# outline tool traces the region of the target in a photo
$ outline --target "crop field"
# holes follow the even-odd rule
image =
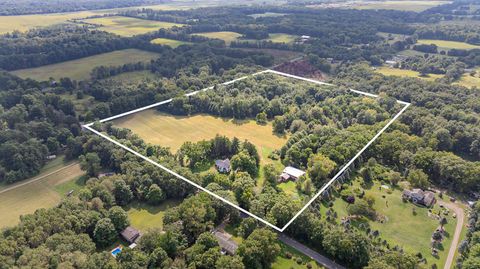
[[[420,39],[417,42],[417,44],[426,44],[428,45],[433,44],[437,45],[440,49],[463,49],[467,50],[474,49],[480,49],[480,45],[475,45],[463,42],[452,41],[440,40]]]
[[[137,202],[132,203],[125,209],[128,215],[131,225],[139,230],[144,232],[150,229],[156,228],[161,229],[163,228],[163,220],[164,212],[168,209],[176,206],[181,203],[181,200],[165,200],[161,205],[157,206],[152,206]]]
[[[233,41],[235,41],[240,37],[243,35],[235,32],[224,31],[220,31],[222,32],[213,32],[195,33],[194,35],[204,36],[205,37],[219,39],[223,40],[228,44],[229,44]]]
[[[264,40],[267,40],[278,43],[291,43],[295,41],[295,39],[299,36],[287,34],[281,33],[273,33],[268,36],[270,37]]]
[[[144,51],[136,49],[126,49],[87,57],[55,64],[26,69],[16,70],[11,73],[23,78],[30,78],[42,81],[47,80],[51,77],[58,79],[64,77],[69,77],[75,80],[86,80],[90,78],[90,74],[94,67],[103,65],[110,66],[119,66],[127,63],[144,62],[150,61],[150,60],[155,58],[158,54],[151,52]]]
[[[80,164],[75,164],[55,173],[51,173],[65,166],[72,164],[64,162],[64,159],[60,157],[45,166],[40,174],[34,178],[42,178],[37,181],[17,187],[17,188],[0,193],[0,229],[18,224],[20,215],[30,214],[41,208],[49,208],[54,206],[59,203],[62,197],[70,190],[78,190],[83,183],[83,177],[84,173],[80,168]],[[6,189],[6,187],[1,187],[0,192]],[[10,185],[10,187],[16,185]]]
[[[146,20],[135,18],[120,16],[108,16],[110,17],[95,18],[83,20],[82,22],[98,25],[98,29],[122,36],[130,37],[136,35],[143,34],[161,29],[168,29],[176,26],[180,27],[184,25],[174,23]]]
[[[197,142],[206,139],[214,138],[216,134],[224,135],[230,138],[236,137],[242,140],[247,139],[258,147],[259,153],[264,149],[278,149],[284,145],[287,138],[276,136],[273,132],[271,124],[263,125],[258,125],[254,120],[244,121],[237,121],[201,114],[190,116],[173,116],[153,110],[148,110],[113,121],[117,127],[128,128],[147,142],[163,146],[170,147],[173,152],[176,152],[184,142],[188,141]]]
[[[376,1],[360,2],[351,6],[352,8],[359,9],[384,9],[404,11],[408,11],[421,12],[430,8],[441,5],[446,4],[451,2],[447,1],[441,1],[419,0],[399,0],[401,1],[395,0],[397,1]]]
[[[410,77],[419,78],[431,81],[435,80],[435,79],[443,77],[443,75],[435,74],[430,74],[426,77],[422,77],[419,72],[411,70],[404,69],[392,68],[383,66],[378,68],[375,71],[386,76]]]
[[[380,233],[380,238],[384,239],[393,246],[397,245],[403,248],[410,253],[416,253],[420,252],[427,260],[429,267],[435,262],[439,268],[443,268],[445,261],[451,242],[455,227],[456,222],[451,213],[447,217],[448,224],[444,226],[448,234],[449,234],[442,243],[443,247],[439,252],[439,257],[437,258],[431,255],[430,246],[431,235],[439,225],[439,221],[433,217],[429,215],[429,209],[424,207],[420,207],[408,202],[403,202],[402,197],[402,189],[389,187],[387,188],[382,187],[380,182],[376,181],[370,187],[366,187],[365,193],[375,199],[374,209],[378,214],[382,216],[383,222],[368,220],[368,222],[358,221],[353,221],[354,225],[358,225],[364,223],[373,230],[378,230]],[[347,210],[348,204],[338,196],[333,203],[333,209],[338,215],[338,220],[348,215]],[[360,188],[360,183],[357,179],[350,188]],[[432,212],[438,212],[440,208],[437,203],[432,209]],[[322,212],[325,213],[326,208],[322,206]],[[414,207],[415,213],[412,212]]]
[[[156,44],[165,45],[169,46],[173,48],[175,48],[181,45],[187,44],[191,44],[193,43],[182,41],[176,40],[164,38],[156,38],[151,41],[151,43]]]

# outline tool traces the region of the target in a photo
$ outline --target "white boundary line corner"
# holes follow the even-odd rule
[[[282,233],[301,214],[326,190],[344,173],[346,169],[356,161],[365,150],[399,118],[411,104],[403,101],[397,100],[396,102],[404,106],[366,145],[329,181],[303,206],[301,210],[297,212],[291,220],[290,220],[281,228],[263,219],[205,188],[170,169],[160,164],[141,154],[106,135],[94,129],[92,126],[95,122],[82,125],[82,127],[118,146],[153,165],[190,184],[199,189],[220,200],[276,230]],[[236,82],[265,73],[270,73],[279,75],[321,85],[335,86],[335,85],[311,79],[293,75],[273,70],[268,69],[226,82],[219,84],[227,86]],[[173,100],[173,98],[136,109],[103,119],[99,120],[100,123],[111,121],[116,119],[136,113],[162,105],[169,103]],[[351,89],[349,89],[351,92],[373,98],[378,98],[378,95]],[[214,85],[206,88],[183,95],[185,96],[191,96],[214,88]]]

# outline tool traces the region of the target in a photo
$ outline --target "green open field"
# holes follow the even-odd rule
[[[269,38],[265,39],[266,40],[278,43],[291,43],[295,41],[295,39],[299,36],[280,33],[271,33],[273,34],[269,34]]]
[[[23,78],[30,78],[42,81],[47,80],[51,77],[58,79],[64,77],[69,77],[75,80],[86,80],[90,78],[90,74],[94,67],[105,65],[106,66],[119,66],[127,63],[146,62],[155,58],[158,54],[151,52],[134,49],[125,49],[127,50],[122,50],[105,53],[65,62],[38,67],[13,71],[12,73]]]
[[[386,76],[392,76],[407,77],[411,77],[424,79],[430,81],[443,77],[443,75],[434,74],[430,74],[426,77],[422,77],[419,72],[411,70],[405,69],[392,68],[390,67],[383,66],[381,67],[376,68],[376,72],[377,72]]]
[[[229,44],[233,41],[235,41],[240,37],[243,35],[235,32],[223,31],[219,31],[221,32],[213,32],[195,33],[194,35],[204,36],[205,37],[215,39],[219,39],[223,40],[228,44]]]
[[[147,110],[117,120],[113,123],[117,126],[130,129],[136,134],[149,143],[170,147],[172,151],[176,152],[184,142],[189,141],[195,142],[212,138],[217,134],[224,135],[231,138],[236,137],[242,140],[246,139],[255,144],[261,153],[264,148],[271,149],[278,149],[283,146],[286,141],[286,137],[281,137],[274,135],[271,124],[263,125],[258,125],[254,120],[242,121],[234,121],[230,119],[225,119],[208,115],[202,114],[190,116],[173,116],[153,110]]]
[[[455,84],[464,86],[468,88],[472,88],[475,87],[480,88],[480,68],[476,70],[476,74],[473,76],[472,77],[470,73],[467,73],[463,74],[461,78],[456,82],[453,83]]]
[[[63,157],[60,157],[47,164],[39,175],[33,178],[42,178],[34,182],[23,185],[19,185],[27,181],[20,182],[15,185],[4,186],[0,186],[0,228],[10,227],[18,224],[20,215],[30,214],[41,208],[49,208],[54,206],[59,203],[62,197],[65,197],[65,193],[71,190],[78,190],[83,183],[84,179],[84,173],[78,164],[72,162],[68,163],[64,161]],[[69,165],[72,165],[56,173],[55,171]],[[8,187],[17,186],[17,188],[5,191]]]
[[[250,16],[254,18],[271,17],[279,17],[287,15],[288,14],[283,13],[267,12],[263,13],[260,13],[247,15]]]
[[[169,46],[173,48],[175,48],[181,45],[187,44],[191,44],[193,43],[182,41],[176,40],[164,38],[157,38],[153,40],[152,39],[151,43],[156,44],[165,45]]]
[[[153,206],[137,202],[133,202],[126,209],[131,225],[132,226],[144,232],[149,229],[156,228],[163,229],[163,220],[164,212],[168,209],[176,206],[180,204],[181,200],[167,200],[158,206]]]
[[[475,45],[463,42],[452,41],[440,40],[423,39],[419,39],[416,44],[426,44],[428,45],[433,44],[437,45],[440,49],[447,49],[445,50],[452,49],[462,49],[466,50],[475,49],[479,49],[480,47],[479,45]]]
[[[393,10],[408,11],[421,12],[430,8],[441,5],[446,4],[451,2],[449,1],[441,1],[419,0],[397,0],[395,1],[370,1],[360,2],[351,6],[352,8],[359,9],[386,9]]]
[[[374,210],[383,217],[384,222],[376,221],[368,221],[366,224],[373,230],[378,230],[380,233],[380,238],[387,240],[392,246],[397,245],[414,254],[420,252],[427,260],[429,269],[433,262],[437,264],[438,268],[443,268],[449,249],[456,224],[456,220],[452,216],[451,212],[447,217],[448,223],[445,228],[449,236],[442,242],[443,250],[439,250],[439,258],[432,256],[430,249],[430,239],[433,232],[439,225],[439,221],[432,217],[428,216],[429,209],[417,206],[409,202],[405,203],[402,200],[402,190],[397,188],[391,189],[382,188],[380,182],[374,182],[373,185],[365,189],[366,195],[370,195],[375,198]],[[348,215],[347,210],[348,204],[337,196],[333,204],[333,209],[338,213],[338,220]],[[353,188],[359,188],[360,184],[358,180],[354,181]],[[431,211],[438,212],[440,207],[436,204]],[[325,212],[326,207],[322,207],[322,216]],[[415,207],[416,214],[412,214]]]
[[[130,37],[136,35],[143,34],[161,29],[168,29],[176,26],[180,27],[184,25],[175,23],[156,21],[139,19],[135,18],[120,16],[109,16],[107,17],[95,18],[83,20],[81,21],[92,24],[99,25],[99,30],[103,30],[117,35]]]

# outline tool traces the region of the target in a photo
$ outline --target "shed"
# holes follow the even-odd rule
[[[213,232],[213,233],[217,240],[222,250],[222,252],[224,252],[230,255],[235,255],[236,251],[238,247],[237,243],[231,239],[231,235],[227,233],[220,231],[217,230]]]
[[[302,176],[305,175],[305,172],[299,169],[295,168],[291,166],[287,166],[283,171],[281,175],[279,181],[284,182],[290,180],[296,181],[297,180]]]

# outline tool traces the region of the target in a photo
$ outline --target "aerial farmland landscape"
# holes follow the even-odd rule
[[[58,0],[54,1],[0,0],[0,268],[69,268],[322,269],[480,269],[480,57],[480,2],[476,0],[372,0]]]

